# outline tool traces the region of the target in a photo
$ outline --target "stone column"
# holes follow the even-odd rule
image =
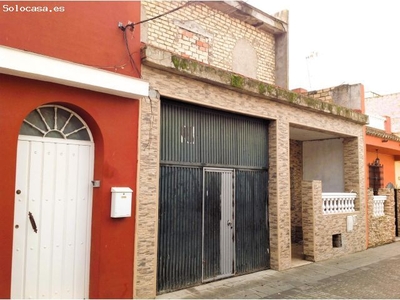
[[[315,261],[317,253],[315,248],[316,248],[317,239],[316,234],[320,228],[317,227],[318,219],[321,219],[319,214],[322,214],[322,181],[302,181],[302,211],[303,239],[304,243],[303,250],[306,260]]]
[[[290,149],[289,136],[289,124],[283,120],[271,121],[269,132],[269,210],[270,242],[271,268],[277,270],[283,270],[291,267],[291,257],[290,214],[290,160],[289,153]]]
[[[142,99],[140,103],[140,120],[138,170],[136,201],[136,222],[135,245],[134,270],[134,298],[155,298],[156,294],[157,254],[158,214],[159,165],[159,144],[160,122],[160,98],[157,91],[153,90],[150,93],[150,97]]]
[[[365,206],[365,192],[364,185],[365,187],[364,177],[365,179],[364,154],[364,141],[362,137],[348,138],[343,139],[344,165],[344,184],[345,192],[349,192],[352,191],[358,193],[358,200],[361,200],[362,202],[356,200],[356,210],[363,210],[364,212]]]

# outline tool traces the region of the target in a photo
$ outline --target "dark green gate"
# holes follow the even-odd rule
[[[268,211],[267,199],[268,193],[268,121],[209,109],[161,98],[161,135],[159,221],[158,258],[157,287],[158,293],[175,290],[225,276],[239,275],[269,268]],[[233,249],[229,244],[226,234],[231,234],[233,242]],[[206,171],[211,177],[203,178]],[[232,269],[228,264],[232,259]]]

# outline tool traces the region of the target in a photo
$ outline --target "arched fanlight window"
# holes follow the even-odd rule
[[[36,136],[41,137],[55,138],[77,140],[92,141],[91,133],[83,120],[77,115],[69,109],[55,105],[46,105],[37,108],[34,110],[25,118],[20,130],[20,135]]]

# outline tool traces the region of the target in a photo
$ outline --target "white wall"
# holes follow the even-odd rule
[[[322,192],[350,192],[348,191],[344,191],[344,168],[343,145],[343,139],[328,139],[330,140],[312,141],[307,141],[303,142],[303,180],[309,181],[312,180],[322,180]]]
[[[366,98],[365,101],[365,110],[366,114],[371,114],[383,116],[389,116],[391,119],[391,131],[394,133],[400,133],[400,117],[399,119],[400,113],[400,93],[392,94],[381,96]]]

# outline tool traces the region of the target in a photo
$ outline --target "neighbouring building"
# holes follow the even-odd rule
[[[140,104],[137,99],[149,96],[149,84],[140,78],[140,27],[125,26],[131,21],[140,21],[140,2],[15,2],[1,2],[0,23],[0,127],[3,133],[4,143],[0,150],[3,179],[0,184],[2,214],[0,232],[0,298],[133,298],[133,265],[135,222],[135,195],[137,188],[138,129]],[[112,187],[117,192],[132,192],[132,209],[125,209],[125,218],[111,218]]]
[[[375,94],[365,99],[365,110],[369,117],[370,122],[367,128],[367,159],[369,171],[369,185],[372,189],[371,196],[373,200],[370,205],[370,214],[375,222],[370,221],[370,245],[379,245],[393,241],[395,237],[399,236],[400,228],[399,219],[400,213],[399,196],[400,176],[400,107],[399,103],[400,97],[399,93],[380,96]]]
[[[142,43],[142,76],[151,86],[151,95],[141,101],[140,112],[139,172],[136,214],[134,296],[138,298],[154,297],[158,294],[228,277],[265,269],[284,270],[294,266],[292,255],[299,249],[303,260],[318,261],[366,249],[365,156],[364,126],[367,122],[367,116],[350,108],[288,91],[288,11],[283,11],[273,16],[265,13],[241,1],[152,2],[146,0],[142,5],[141,39]]]
[[[372,127],[380,131],[380,137],[378,132],[372,133],[371,131],[371,135],[375,135],[379,140],[377,147],[380,158],[385,159],[381,154],[380,148],[391,148],[395,150],[399,149],[396,137],[386,138],[382,135],[385,133],[400,136],[400,93],[393,93],[395,94],[383,95],[378,95],[374,94],[373,96],[366,97],[365,102],[365,111],[370,117],[371,128]],[[391,166],[394,161],[394,169],[392,165],[390,169],[385,168],[384,172],[384,185],[391,183],[396,187],[400,187],[400,161],[397,153],[391,158],[396,158],[390,162]],[[371,153],[375,150],[373,147]],[[370,154],[372,158],[374,155]]]

